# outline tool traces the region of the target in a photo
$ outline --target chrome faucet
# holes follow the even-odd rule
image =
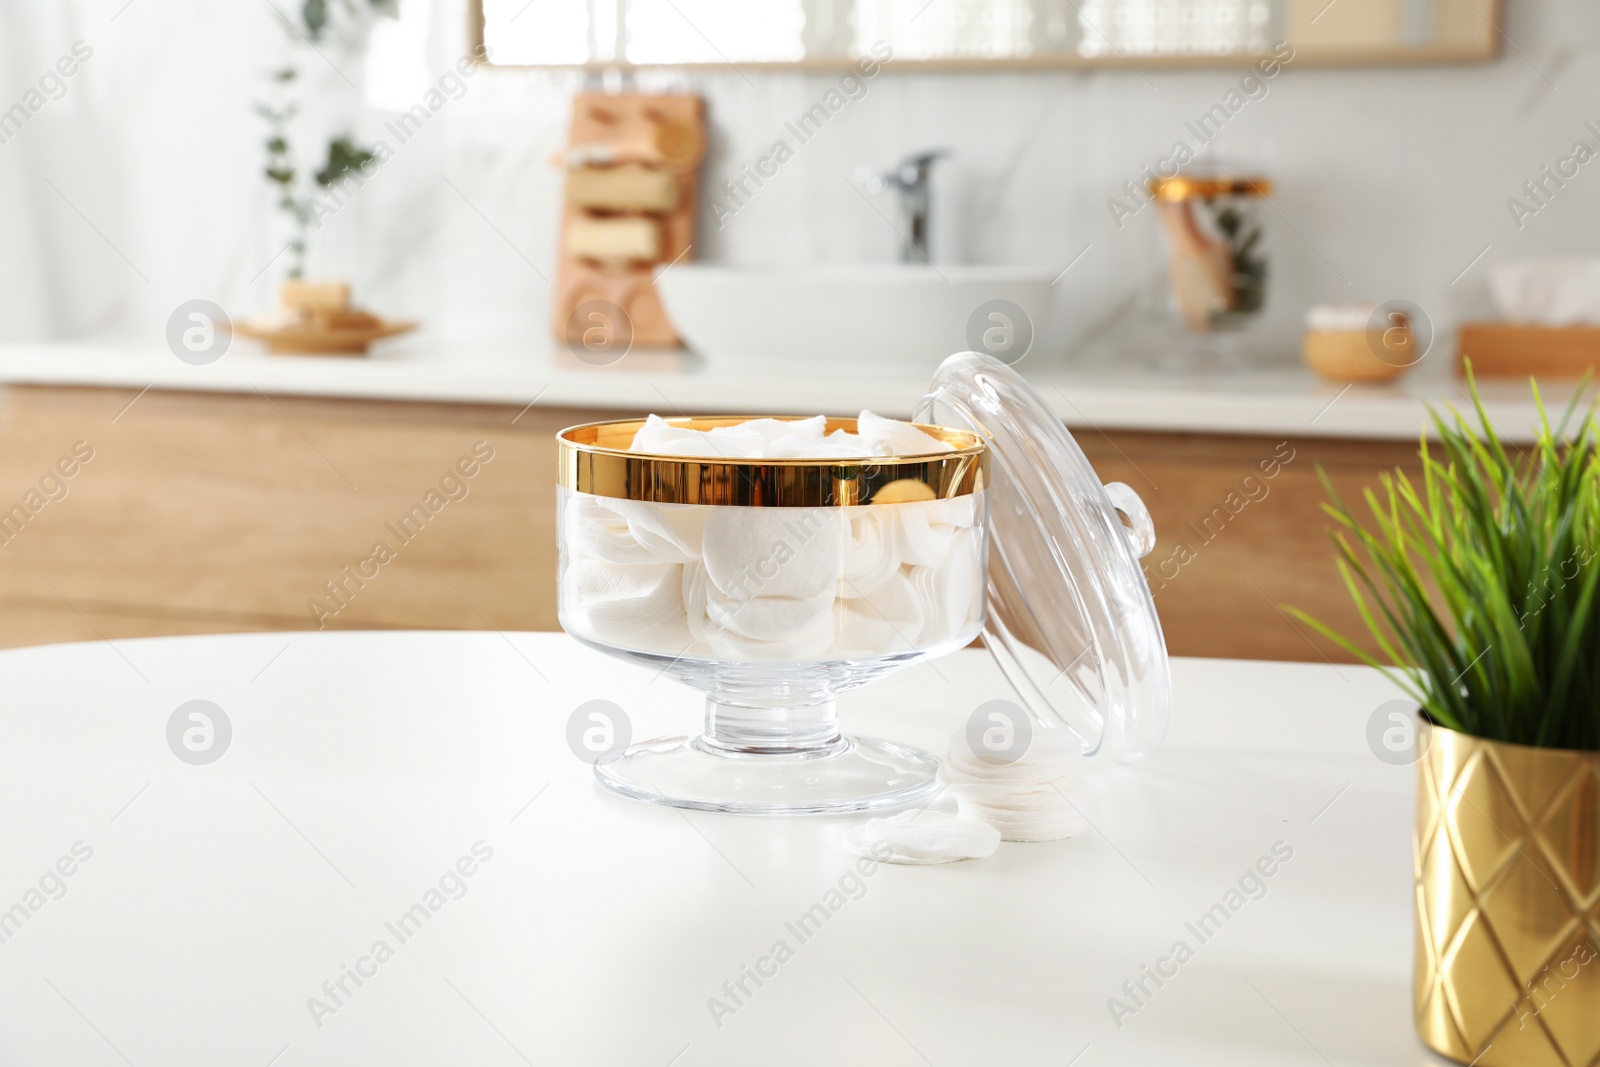
[[[930,263],[929,230],[931,207],[931,169],[935,162],[950,155],[949,149],[937,148],[912,154],[887,171],[866,173],[862,179],[867,192],[878,195],[892,188],[899,192],[902,244],[900,258],[905,263]]]

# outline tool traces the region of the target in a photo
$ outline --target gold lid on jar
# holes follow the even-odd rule
[[[1273,191],[1273,183],[1265,177],[1216,175],[1210,176],[1179,176],[1169,178],[1154,178],[1148,184],[1149,191],[1158,200],[1166,202],[1181,202],[1199,199],[1208,200],[1223,196],[1269,197]]]
[[[900,503],[964,496],[987,486],[988,455],[983,442],[975,433],[916,423],[919,430],[953,446],[954,451],[917,455],[852,459],[722,459],[678,456],[628,451],[635,435],[646,423],[642,418],[582,424],[558,433],[558,482],[564,489],[611,498],[668,503],[766,507],[805,507]],[[743,423],[762,416],[718,416],[667,419],[672,426],[703,431]],[[824,431],[856,432],[856,418],[828,418]]]

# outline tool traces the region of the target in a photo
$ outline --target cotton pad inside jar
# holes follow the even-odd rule
[[[981,496],[977,493],[941,497],[924,481],[890,478],[866,504],[783,507],[742,507],[625,500],[595,495],[563,499],[562,622],[569,632],[601,645],[654,654],[756,662],[800,662],[865,659],[884,654],[913,654],[932,646],[972,639],[981,623],[983,554]],[[852,427],[828,426],[824,416],[800,419],[761,418],[703,428],[684,426],[652,414],[633,434],[629,453],[725,460],[874,460],[902,456],[939,456],[954,453],[956,446],[913,425],[862,412]]]

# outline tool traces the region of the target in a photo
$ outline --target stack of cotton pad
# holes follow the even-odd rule
[[[975,495],[837,507],[739,507],[631,501],[562,491],[561,620],[567,631],[602,644],[667,655],[753,662],[801,662],[856,659],[920,650],[970,637],[981,620],[984,559],[981,498]],[[632,451],[712,458],[859,458],[949,451],[952,447],[907,424],[861,412],[857,433],[825,433],[824,417],[796,420],[756,419],[707,431],[685,429],[653,416],[635,434]],[[915,481],[908,488],[933,492]]]
[[[1008,762],[973,753],[966,729],[953,733],[948,759],[941,765],[938,776],[958,799],[960,815],[982,821],[995,828],[1006,842],[1044,841],[1076,836],[1088,826],[1083,814],[1088,794],[1081,770],[1083,757],[1080,742],[1066,730],[1036,728],[1021,756]]]
[[[843,840],[846,849],[856,855],[890,863],[927,865],[972,858],[983,858],[995,853],[1001,841],[1000,832],[982,822],[931,810],[905,811],[889,818],[874,819],[847,832]]]
[[[855,433],[838,430],[826,435],[824,415],[798,420],[760,418],[704,431],[675,426],[659,416],[650,415],[636,434],[629,451],[662,455],[717,459],[807,458],[828,459],[855,459],[926,454],[953,451],[953,446],[929,435],[912,425],[861,411]]]

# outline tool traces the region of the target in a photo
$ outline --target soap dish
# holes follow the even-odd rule
[[[365,355],[373,342],[417,329],[418,323],[409,321],[386,321],[372,314],[350,307],[349,285],[342,282],[311,282],[290,278],[281,287],[281,309],[267,316],[235,324],[234,329],[238,334],[265,342],[270,353],[302,355]]]
[[[313,316],[286,321],[269,319],[235,324],[235,331],[241,335],[265,342],[269,352],[276,354],[311,355],[366,355],[372,342],[412,331],[419,325],[414,321],[387,321],[368,315],[371,321],[357,324],[326,321],[323,317]]]

